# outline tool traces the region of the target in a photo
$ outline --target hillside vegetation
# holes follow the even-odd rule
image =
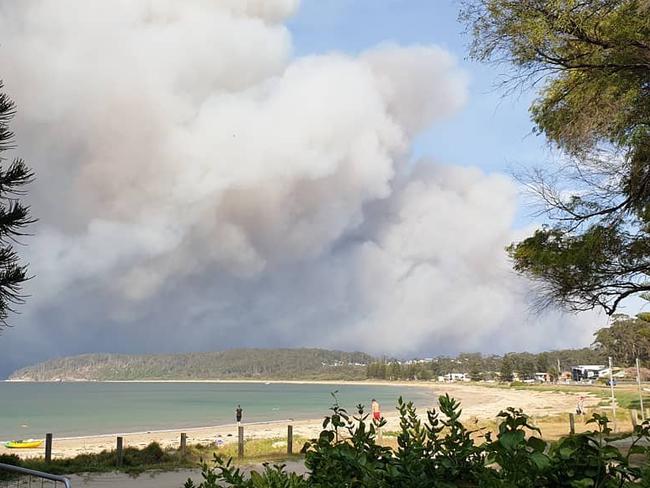
[[[352,353],[319,349],[234,349],[218,352],[210,352],[160,355],[87,354],[50,360],[15,371],[9,376],[9,380],[42,381],[73,380],[145,380],[234,379],[366,379],[366,363],[374,360],[371,356],[358,352]]]
[[[628,322],[641,320],[626,318],[622,324],[616,322],[610,327],[597,331],[597,340],[591,348],[557,350],[534,354],[526,352],[497,355],[485,355],[478,353],[462,353],[456,356],[440,356],[424,359],[399,360],[385,357],[377,358],[362,352],[346,352],[312,348],[288,349],[237,349],[215,352],[155,355],[90,354],[54,359],[20,369],[10,375],[9,380],[38,381],[81,380],[203,380],[226,379],[292,380],[363,380],[368,379],[391,380],[429,380],[451,373],[464,373],[474,381],[500,379],[511,382],[514,375],[520,379],[534,378],[536,373],[547,373],[554,381],[558,375],[558,360],[564,372],[579,364],[606,364],[607,356],[613,356],[615,366],[629,366],[625,356],[616,349],[620,343],[635,344],[634,351],[638,351],[644,339],[638,329],[628,326]],[[646,352],[639,354],[642,365],[650,365]]]
[[[388,358],[377,358],[362,352],[346,352],[305,348],[300,349],[237,349],[215,352],[157,355],[89,354],[55,359],[39,363],[16,371],[9,376],[9,380],[38,381],[79,380],[187,380],[232,379],[287,380],[362,380],[369,379],[392,380],[430,380],[449,373],[465,373],[474,380],[496,379],[517,373],[519,378],[532,378],[536,372],[549,372],[552,378],[557,377],[557,360],[565,371],[578,364],[604,364],[608,350],[588,348],[537,353],[508,353],[502,356],[476,353],[462,353],[454,357],[442,356],[404,361]]]

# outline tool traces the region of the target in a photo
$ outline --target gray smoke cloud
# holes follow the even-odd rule
[[[299,7],[298,0],[116,0],[109,2],[83,2],[76,0],[0,0],[0,63],[6,88],[20,108],[15,126],[20,152],[39,174],[29,198],[40,221],[24,252],[36,277],[27,290],[32,296],[13,328],[0,341],[5,368],[25,361],[25,353],[39,357],[90,351],[170,351],[214,349],[235,346],[316,345],[394,354],[423,354],[462,350],[535,349],[587,342],[594,319],[552,314],[536,320],[527,313],[527,282],[511,273],[503,248],[516,237],[512,229],[518,189],[508,177],[427,161],[410,162],[410,147],[415,135],[459,111],[467,99],[467,79],[450,54],[440,47],[381,45],[355,56],[336,53],[298,58],[293,57],[291,36],[282,22]]]

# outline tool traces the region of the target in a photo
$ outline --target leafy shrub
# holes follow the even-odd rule
[[[168,460],[168,457],[160,445],[156,442],[152,442],[142,449],[133,448],[129,447],[124,450],[123,463],[127,466],[154,465],[160,464]]]
[[[27,468],[63,475],[73,473],[114,471],[117,467],[117,454],[115,450],[105,450],[98,453],[88,453],[80,454],[72,458],[57,458],[47,463],[41,458],[27,459],[22,461],[21,465]],[[118,469],[131,473],[138,473],[150,468],[163,466],[172,467],[184,466],[172,452],[163,450],[158,443],[153,442],[143,448],[128,447],[123,450],[123,465]]]
[[[311,486],[304,477],[293,473],[286,473],[284,465],[274,465],[264,464],[264,470],[261,474],[253,470],[247,479],[238,467],[236,468],[231,465],[231,458],[226,462],[219,456],[214,453],[214,467],[210,467],[206,462],[202,463],[202,475],[204,479],[198,486],[190,479],[184,484],[184,488],[215,488],[225,486],[241,488],[307,488]],[[226,483],[224,486],[220,481]]]
[[[318,439],[306,442],[302,450],[305,455],[305,465],[311,473],[310,481],[312,486],[326,486],[327,482],[334,486],[344,486],[347,480],[354,479],[361,486],[376,486],[376,481],[382,479],[388,469],[391,457],[391,449],[377,444],[377,429],[385,424],[384,420],[378,423],[368,421],[368,415],[364,414],[362,405],[357,405],[357,415],[351,415],[335,401],[332,409],[332,415],[325,418],[323,424],[323,430]]]
[[[20,458],[15,454],[0,454],[0,463],[5,464],[16,466],[20,466]]]
[[[21,462],[19,457],[14,454],[0,454],[0,464],[6,464],[14,466],[21,466]],[[5,481],[15,479],[16,475],[12,473],[0,470],[0,481]]]
[[[508,488],[567,487],[579,488],[650,487],[650,468],[632,466],[630,455],[650,455],[650,421],[635,428],[627,455],[611,444],[607,417],[596,414],[587,422],[595,426],[593,431],[566,437],[554,444],[548,444],[540,437],[541,432],[520,409],[509,408],[499,414],[500,421],[496,435],[486,431],[480,444],[474,441],[476,431],[470,431],[460,422],[461,408],[456,400],[446,395],[439,397],[439,410],[427,411],[426,422],[420,419],[413,404],[399,400],[400,426],[396,450],[377,443],[377,430],[386,423],[370,421],[360,405],[352,416],[336,402],[331,409],[332,414],[326,417],[319,437],[306,443],[304,447],[306,475],[287,473],[283,465],[265,466],[263,473],[253,472],[247,475],[216,454],[212,466],[202,463],[203,481],[198,486],[188,479],[184,488],[211,488],[222,487],[245,488],[323,488],[327,487],[356,488],[448,488],[457,487]]]

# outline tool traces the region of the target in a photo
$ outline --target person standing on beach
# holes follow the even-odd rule
[[[376,399],[372,398],[371,405],[372,417],[374,421],[379,422],[381,418],[380,406]]]
[[[579,415],[583,415],[587,412],[585,412],[584,403],[585,398],[584,396],[580,396],[577,403],[576,412]]]
[[[238,426],[241,424],[242,418],[243,410],[241,407],[241,405],[238,405],[236,411],[236,419]]]

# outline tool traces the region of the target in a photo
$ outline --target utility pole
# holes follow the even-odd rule
[[[560,365],[560,360],[561,359],[557,358],[557,383],[560,383],[561,373],[562,373]]]
[[[611,402],[613,415],[614,431],[617,431],[616,412],[616,402],[614,392],[613,372],[612,359],[613,358],[609,357],[609,374],[610,380]]]
[[[640,370],[640,362],[638,356],[636,359],[636,363],[637,381],[639,394],[640,406],[642,420],[646,419],[645,411],[643,403],[643,397],[641,385]]]

